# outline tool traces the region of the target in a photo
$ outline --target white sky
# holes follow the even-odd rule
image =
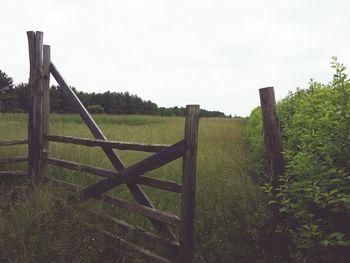
[[[146,100],[151,100],[161,106],[184,106],[188,104],[200,104],[203,109],[223,111],[227,114],[248,115],[253,108],[259,104],[258,88],[274,85],[277,99],[282,98],[297,87],[306,87],[310,78],[323,82],[330,81],[332,74],[329,64],[332,56],[336,56],[346,65],[350,66],[350,0],[274,0],[206,1],[126,0],[122,1],[104,0],[97,1],[87,0],[0,0],[0,68],[13,78],[16,83],[28,81],[29,63],[26,30],[43,31],[45,44],[51,45],[52,60],[68,82],[79,90],[101,92],[109,90],[119,92],[128,91]]]

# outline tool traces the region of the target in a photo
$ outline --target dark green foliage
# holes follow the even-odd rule
[[[13,79],[10,77],[4,72],[0,70],[0,94],[2,94],[6,92],[7,90],[12,88],[13,86]]]
[[[90,105],[92,106],[88,106],[87,109],[91,114],[100,114],[104,113],[104,110],[102,106],[100,105]]]
[[[284,147],[284,154],[286,165],[286,171],[280,181],[281,185],[277,192],[278,201],[282,217],[276,230],[288,238],[289,259],[293,262],[346,262],[346,257],[350,255],[350,158],[350,82],[345,73],[345,67],[334,58],[331,66],[336,70],[331,83],[323,84],[311,81],[308,89],[299,89],[278,103],[277,108],[281,124]],[[261,123],[260,109],[255,109],[249,118],[246,133],[248,143],[252,153],[252,157],[257,164],[260,177],[264,174],[261,163],[265,161]]]
[[[98,105],[102,108],[102,112],[97,112],[95,113],[120,114],[158,115],[165,116],[185,116],[185,108],[176,106],[168,108],[162,107],[158,107],[154,102],[143,100],[136,95],[132,95],[128,92],[122,93],[112,92],[108,91],[103,93],[94,93],[79,92],[73,87],[74,91],[85,106],[88,107]],[[29,91],[28,84],[23,84],[13,85],[13,80],[0,70],[0,111],[7,112],[28,112]],[[50,107],[51,112],[60,113],[75,113],[74,109],[64,95],[59,87],[52,85],[50,91]],[[201,108],[200,115],[202,117],[226,117],[224,113],[217,111],[208,111]]]

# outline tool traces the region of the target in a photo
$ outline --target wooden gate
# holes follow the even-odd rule
[[[108,140],[74,92],[69,86],[50,59],[50,46],[43,45],[43,32],[27,32],[29,46],[30,68],[30,105],[28,130],[29,168],[28,172],[31,177],[43,182],[49,180],[54,184],[74,192],[68,197],[68,202],[76,206],[89,199],[96,199],[109,204],[148,217],[158,234],[151,233],[114,218],[101,217],[101,220],[109,220],[128,232],[132,232],[132,236],[142,236],[143,240],[161,243],[172,251],[172,255],[166,258],[139,246],[121,237],[116,237],[120,242],[139,251],[152,261],[171,262],[193,262],[194,226],[195,194],[196,160],[199,116],[199,105],[187,105],[186,111],[184,139],[171,145],[133,143],[113,141]],[[80,115],[91,132],[95,139],[76,138],[64,136],[53,136],[49,134],[49,123],[50,101],[49,93],[50,79],[50,74],[55,78],[65,96]],[[67,143],[92,147],[101,147],[106,156],[112,164],[115,170],[106,169],[53,158],[49,156],[49,141],[54,142]],[[140,186],[144,185],[181,194],[181,206],[180,217],[156,209]],[[47,170],[49,165],[75,170],[104,177],[101,181],[84,188],[50,177]],[[153,178],[145,176],[146,173],[161,167],[179,158],[182,158],[182,184]],[[152,152],[152,155],[126,168],[114,149]],[[131,202],[110,196],[104,192],[123,184],[127,185],[136,202]],[[107,235],[114,236],[108,232],[103,232]],[[173,232],[174,226],[177,231]]]

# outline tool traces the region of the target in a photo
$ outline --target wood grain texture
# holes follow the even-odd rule
[[[28,139],[23,139],[19,140],[4,140],[0,141],[0,146],[8,146],[21,145],[28,144]]]
[[[175,226],[179,226],[181,222],[180,218],[175,215],[164,212],[159,211],[153,208],[152,208],[135,203],[134,203],[114,197],[104,194],[100,195],[95,197],[95,198],[100,200],[111,205],[126,209],[130,212],[135,213],[151,218],[155,219],[164,223],[167,224]]]
[[[267,154],[267,165],[270,182],[273,188],[278,187],[278,181],[279,177],[283,174],[284,170],[282,148],[282,139],[279,120],[277,115],[276,108],[275,96],[273,87],[267,87],[259,90],[260,98],[262,113],[263,126],[265,147]]]
[[[44,44],[43,51],[42,77],[41,82],[42,80],[42,133],[41,131],[42,139],[42,148],[41,150],[42,154],[41,165],[41,169],[40,180],[43,180],[48,174],[48,165],[46,161],[49,155],[49,141],[47,140],[47,136],[49,132],[49,127],[50,105],[50,65],[51,61],[50,54],[50,46]]]
[[[144,176],[139,176],[132,182],[143,185],[168,191],[176,193],[181,193],[181,185],[175,182],[171,181],[162,180],[154,178],[152,178]]]
[[[29,31],[31,32],[27,32],[29,48],[30,68],[30,72],[29,85],[30,89],[29,114],[29,124],[28,128],[29,146],[29,159],[28,172],[30,176],[36,179],[39,179],[41,174],[42,146],[42,75],[43,53],[43,33],[39,31],[35,32]]]
[[[3,177],[19,176],[28,176],[28,173],[23,171],[0,171],[0,178]]]
[[[89,165],[82,164],[70,161],[57,159],[55,158],[48,158],[46,163],[53,165],[64,168],[92,174],[103,177],[109,177],[107,178],[120,176],[117,172],[110,170],[93,166]]]
[[[121,150],[128,150],[148,152],[158,152],[170,146],[171,145],[153,144],[147,144],[130,142],[108,141],[96,139],[78,138],[71,137],[67,136],[62,136],[48,135],[48,140],[53,142],[68,143],[77,145],[81,145],[89,147],[107,147],[116,149]]]
[[[178,262],[185,263],[192,263],[193,261],[194,246],[195,220],[195,194],[196,172],[197,146],[198,142],[199,115],[200,109],[198,105],[187,105],[186,109],[185,130],[185,150],[183,159],[182,174],[182,185],[181,208],[181,218],[182,222],[180,230],[180,250],[178,260]]]
[[[6,164],[15,163],[24,162],[28,161],[28,157],[26,156],[19,156],[17,157],[12,157],[4,158],[0,158],[0,164]]]

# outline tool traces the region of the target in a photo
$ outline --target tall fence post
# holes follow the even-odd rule
[[[193,261],[194,242],[195,218],[195,193],[196,171],[197,145],[198,139],[199,115],[199,105],[187,105],[186,109],[185,130],[185,151],[183,159],[182,174],[181,216],[180,243],[180,249],[178,262],[185,263],[192,263]]]
[[[42,79],[43,63],[43,33],[38,31],[34,32],[30,30],[27,34],[29,47],[30,71],[29,85],[30,89],[29,114],[28,125],[28,147],[29,155],[28,170],[29,176],[39,180],[41,175],[42,151],[42,124],[43,120],[42,116],[43,110],[43,105],[42,101],[43,93],[43,83]]]
[[[274,188],[278,186],[278,181],[279,177],[283,174],[284,170],[282,148],[282,140],[279,120],[277,116],[274,90],[273,86],[259,89],[260,100],[261,104],[263,125],[265,146],[267,154],[268,173],[271,186]]]
[[[48,165],[47,160],[49,153],[49,142],[47,137],[49,132],[49,127],[50,105],[50,67],[51,63],[50,50],[50,46],[44,44],[43,51],[43,61],[42,84],[43,89],[42,104],[42,135],[41,133],[42,139],[42,147],[41,152],[42,150],[41,170],[40,179],[42,180],[48,176]]]

